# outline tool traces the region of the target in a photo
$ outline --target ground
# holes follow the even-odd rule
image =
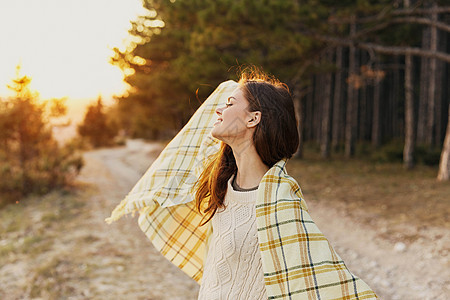
[[[161,145],[129,140],[126,147],[96,150],[85,153],[86,164],[74,189],[51,193],[45,197],[35,198],[9,206],[0,211],[0,299],[196,299],[198,285],[159,254],[137,226],[137,217],[126,217],[110,225],[103,221],[137,181],[159,153]],[[388,169],[383,177],[376,168],[368,170],[361,168],[365,176],[350,176],[357,171],[344,167],[350,163],[337,166],[305,160],[289,162],[288,170],[300,183],[312,217],[346,263],[350,270],[369,284],[382,299],[448,299],[450,273],[448,253],[450,242],[448,232],[448,200],[445,195],[450,195],[448,183],[435,185],[429,175],[420,173],[428,179],[408,178],[404,181],[395,179],[405,175],[394,174],[396,169]],[[425,188],[419,184],[429,187],[427,195],[417,191]],[[389,197],[394,199],[380,201],[372,200]],[[406,200],[399,195],[399,190],[404,192]],[[406,210],[400,214],[398,207]],[[430,217],[432,211],[439,211]],[[408,205],[400,205],[409,200]]]

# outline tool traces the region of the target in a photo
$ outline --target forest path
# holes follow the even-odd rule
[[[95,245],[101,245],[102,262],[114,266],[97,268],[89,289],[92,295],[121,297],[129,299],[195,299],[198,292],[198,285],[161,256],[153,247],[138,227],[136,218],[126,217],[110,225],[103,222],[112,210],[129,191],[153,161],[161,149],[160,145],[129,140],[126,147],[90,151],[85,154],[86,166],[78,179],[96,185],[98,192],[93,195],[89,204],[91,213],[89,224],[81,225],[92,231],[98,241]],[[332,202],[327,199],[315,199],[310,195],[304,194],[312,217],[352,272],[368,283],[382,299],[448,299],[450,271],[448,255],[449,235],[445,228],[434,228],[425,226],[417,228],[410,224],[403,224],[405,234],[419,236],[413,243],[396,242],[382,237],[389,236],[389,229],[377,225],[363,224],[359,219],[357,214],[347,212],[339,202]],[[94,245],[84,245],[89,248]]]
[[[101,299],[196,299],[198,291],[198,284],[182,272],[162,256],[157,251],[139,228],[137,222],[137,217],[126,216],[110,225],[106,224],[104,220],[131,189],[161,151],[161,146],[157,144],[144,143],[138,140],[127,141],[127,147],[104,149],[86,152],[84,156],[86,165],[79,177],[81,181],[95,185],[97,191],[90,200],[90,224],[80,224],[87,230],[91,230],[100,243],[96,243],[102,257],[99,262],[104,266],[96,268],[95,273],[91,278],[88,296]],[[90,247],[96,245],[84,245]]]

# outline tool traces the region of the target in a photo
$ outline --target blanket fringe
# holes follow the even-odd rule
[[[122,217],[128,213],[132,212],[127,209],[128,204],[128,200],[127,199],[123,199],[120,204],[116,206],[116,208],[112,211],[111,216],[105,219],[106,224],[110,224],[118,220]]]

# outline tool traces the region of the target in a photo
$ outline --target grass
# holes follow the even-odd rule
[[[289,174],[298,180],[307,203],[313,201],[336,201],[343,205],[350,214],[355,214],[369,224],[380,224],[392,225],[413,224],[419,227],[424,226],[441,226],[450,227],[450,184],[446,182],[436,182],[437,167],[433,167],[421,165],[417,166],[412,170],[405,170],[401,163],[378,163],[357,159],[346,159],[339,157],[328,160],[320,159],[315,153],[305,153],[305,159],[292,159],[287,166]]]
[[[86,196],[82,190],[77,191],[59,190],[44,196],[36,196],[27,198],[16,204],[7,205],[0,210],[0,234],[1,238],[0,249],[0,267],[9,265],[16,269],[26,268],[26,278],[20,278],[26,281],[26,285],[22,291],[32,298],[61,299],[71,294],[70,288],[64,285],[66,275],[75,273],[70,262],[61,260],[59,247],[62,239],[70,228],[71,221],[81,214],[85,208]],[[7,278],[0,278],[0,296],[2,292],[2,284],[15,285]],[[16,286],[17,291],[20,287]]]
[[[67,276],[67,275],[72,273],[68,272],[70,268],[70,263],[58,258],[54,258],[45,262],[34,270],[34,276],[31,282],[29,295],[33,298],[40,298],[43,296],[47,299],[60,299],[72,294],[74,292],[73,288],[64,284]]]
[[[9,255],[14,252],[16,248],[13,242],[8,242],[1,246],[0,247],[0,257],[4,257],[8,255]]]
[[[70,194],[65,191],[57,191],[49,194],[43,197],[30,197],[16,204],[11,204],[0,210],[0,233],[2,240],[7,241],[5,245],[0,246],[0,263],[8,257],[24,254],[33,257],[49,250],[52,246],[54,238],[54,228],[59,227],[63,227],[64,222],[76,216],[80,211],[84,204],[76,199],[76,194]]]

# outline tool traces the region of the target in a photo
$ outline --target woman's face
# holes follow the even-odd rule
[[[216,113],[218,117],[211,132],[212,136],[230,145],[243,138],[251,138],[252,131],[248,124],[252,118],[252,114],[248,110],[249,103],[244,96],[240,87],[234,90],[230,97],[229,97],[225,106],[216,109]]]

